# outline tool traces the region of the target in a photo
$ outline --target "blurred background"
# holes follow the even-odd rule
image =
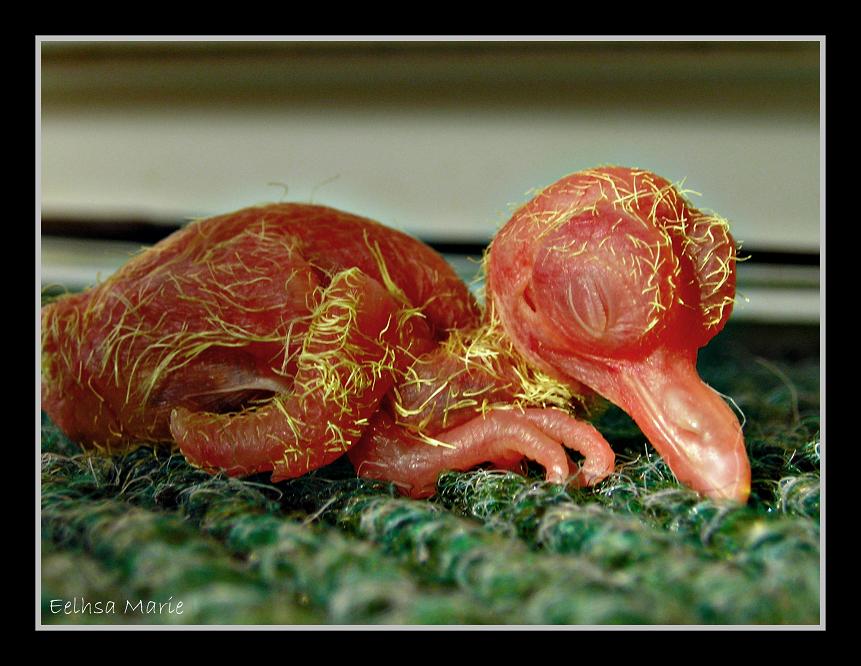
[[[814,39],[780,41],[92,41],[40,40],[41,281],[43,288],[79,289],[109,275],[142,245],[152,244],[191,219],[270,201],[311,201],[365,215],[418,236],[441,250],[468,280],[476,271],[475,260],[496,230],[531,193],[573,171],[608,163],[644,167],[702,194],[692,201],[728,218],[748,260],[739,264],[735,320],[810,325],[820,320],[820,62],[825,44]]]

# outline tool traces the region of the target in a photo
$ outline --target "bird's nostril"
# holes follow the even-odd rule
[[[535,305],[531,290],[531,285],[527,285],[522,295],[524,304],[534,313],[538,311]]]
[[[666,389],[664,396],[664,403],[667,413],[672,415],[676,426],[680,432],[695,436],[700,436],[704,434],[702,424],[697,412],[691,403],[691,396],[683,391],[673,386]]]

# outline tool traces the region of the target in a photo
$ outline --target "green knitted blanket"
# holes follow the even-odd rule
[[[272,484],[264,476],[242,480],[210,476],[188,466],[179,454],[146,448],[118,457],[84,456],[43,414],[41,512],[41,616],[43,624],[513,625],[820,624],[820,464],[818,331],[802,331],[808,348],[777,349],[775,333],[732,324],[699,356],[703,379],[734,400],[742,413],[753,478],[751,501],[744,507],[728,507],[705,500],[680,486],[628,417],[611,406],[596,424],[617,451],[617,471],[595,489],[577,490],[546,484],[538,467],[527,477],[489,470],[441,475],[436,498],[419,502],[402,498],[389,485],[358,480],[345,460],[296,480]]]

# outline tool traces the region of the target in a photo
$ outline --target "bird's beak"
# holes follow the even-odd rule
[[[615,366],[590,386],[627,412],[634,420],[680,482],[710,498],[745,503],[750,495],[751,474],[741,426],[735,414],[717,392],[702,381],[696,371],[696,357],[674,355],[661,348],[642,360],[632,361]]]

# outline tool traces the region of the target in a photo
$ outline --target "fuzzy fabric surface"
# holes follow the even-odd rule
[[[242,480],[211,476],[189,466],[180,455],[151,447],[112,457],[84,455],[43,414],[41,440],[41,616],[43,624],[362,625],[817,625],[820,621],[820,385],[818,328],[729,325],[699,356],[702,378],[732,400],[741,413],[752,469],[752,497],[745,507],[719,505],[681,487],[629,418],[612,406],[595,422],[617,452],[616,473],[593,489],[579,490],[546,484],[538,467],[527,476],[490,470],[442,474],[434,499],[418,501],[400,498],[390,485],[358,480],[346,460],[300,478],[272,485],[266,475]]]

